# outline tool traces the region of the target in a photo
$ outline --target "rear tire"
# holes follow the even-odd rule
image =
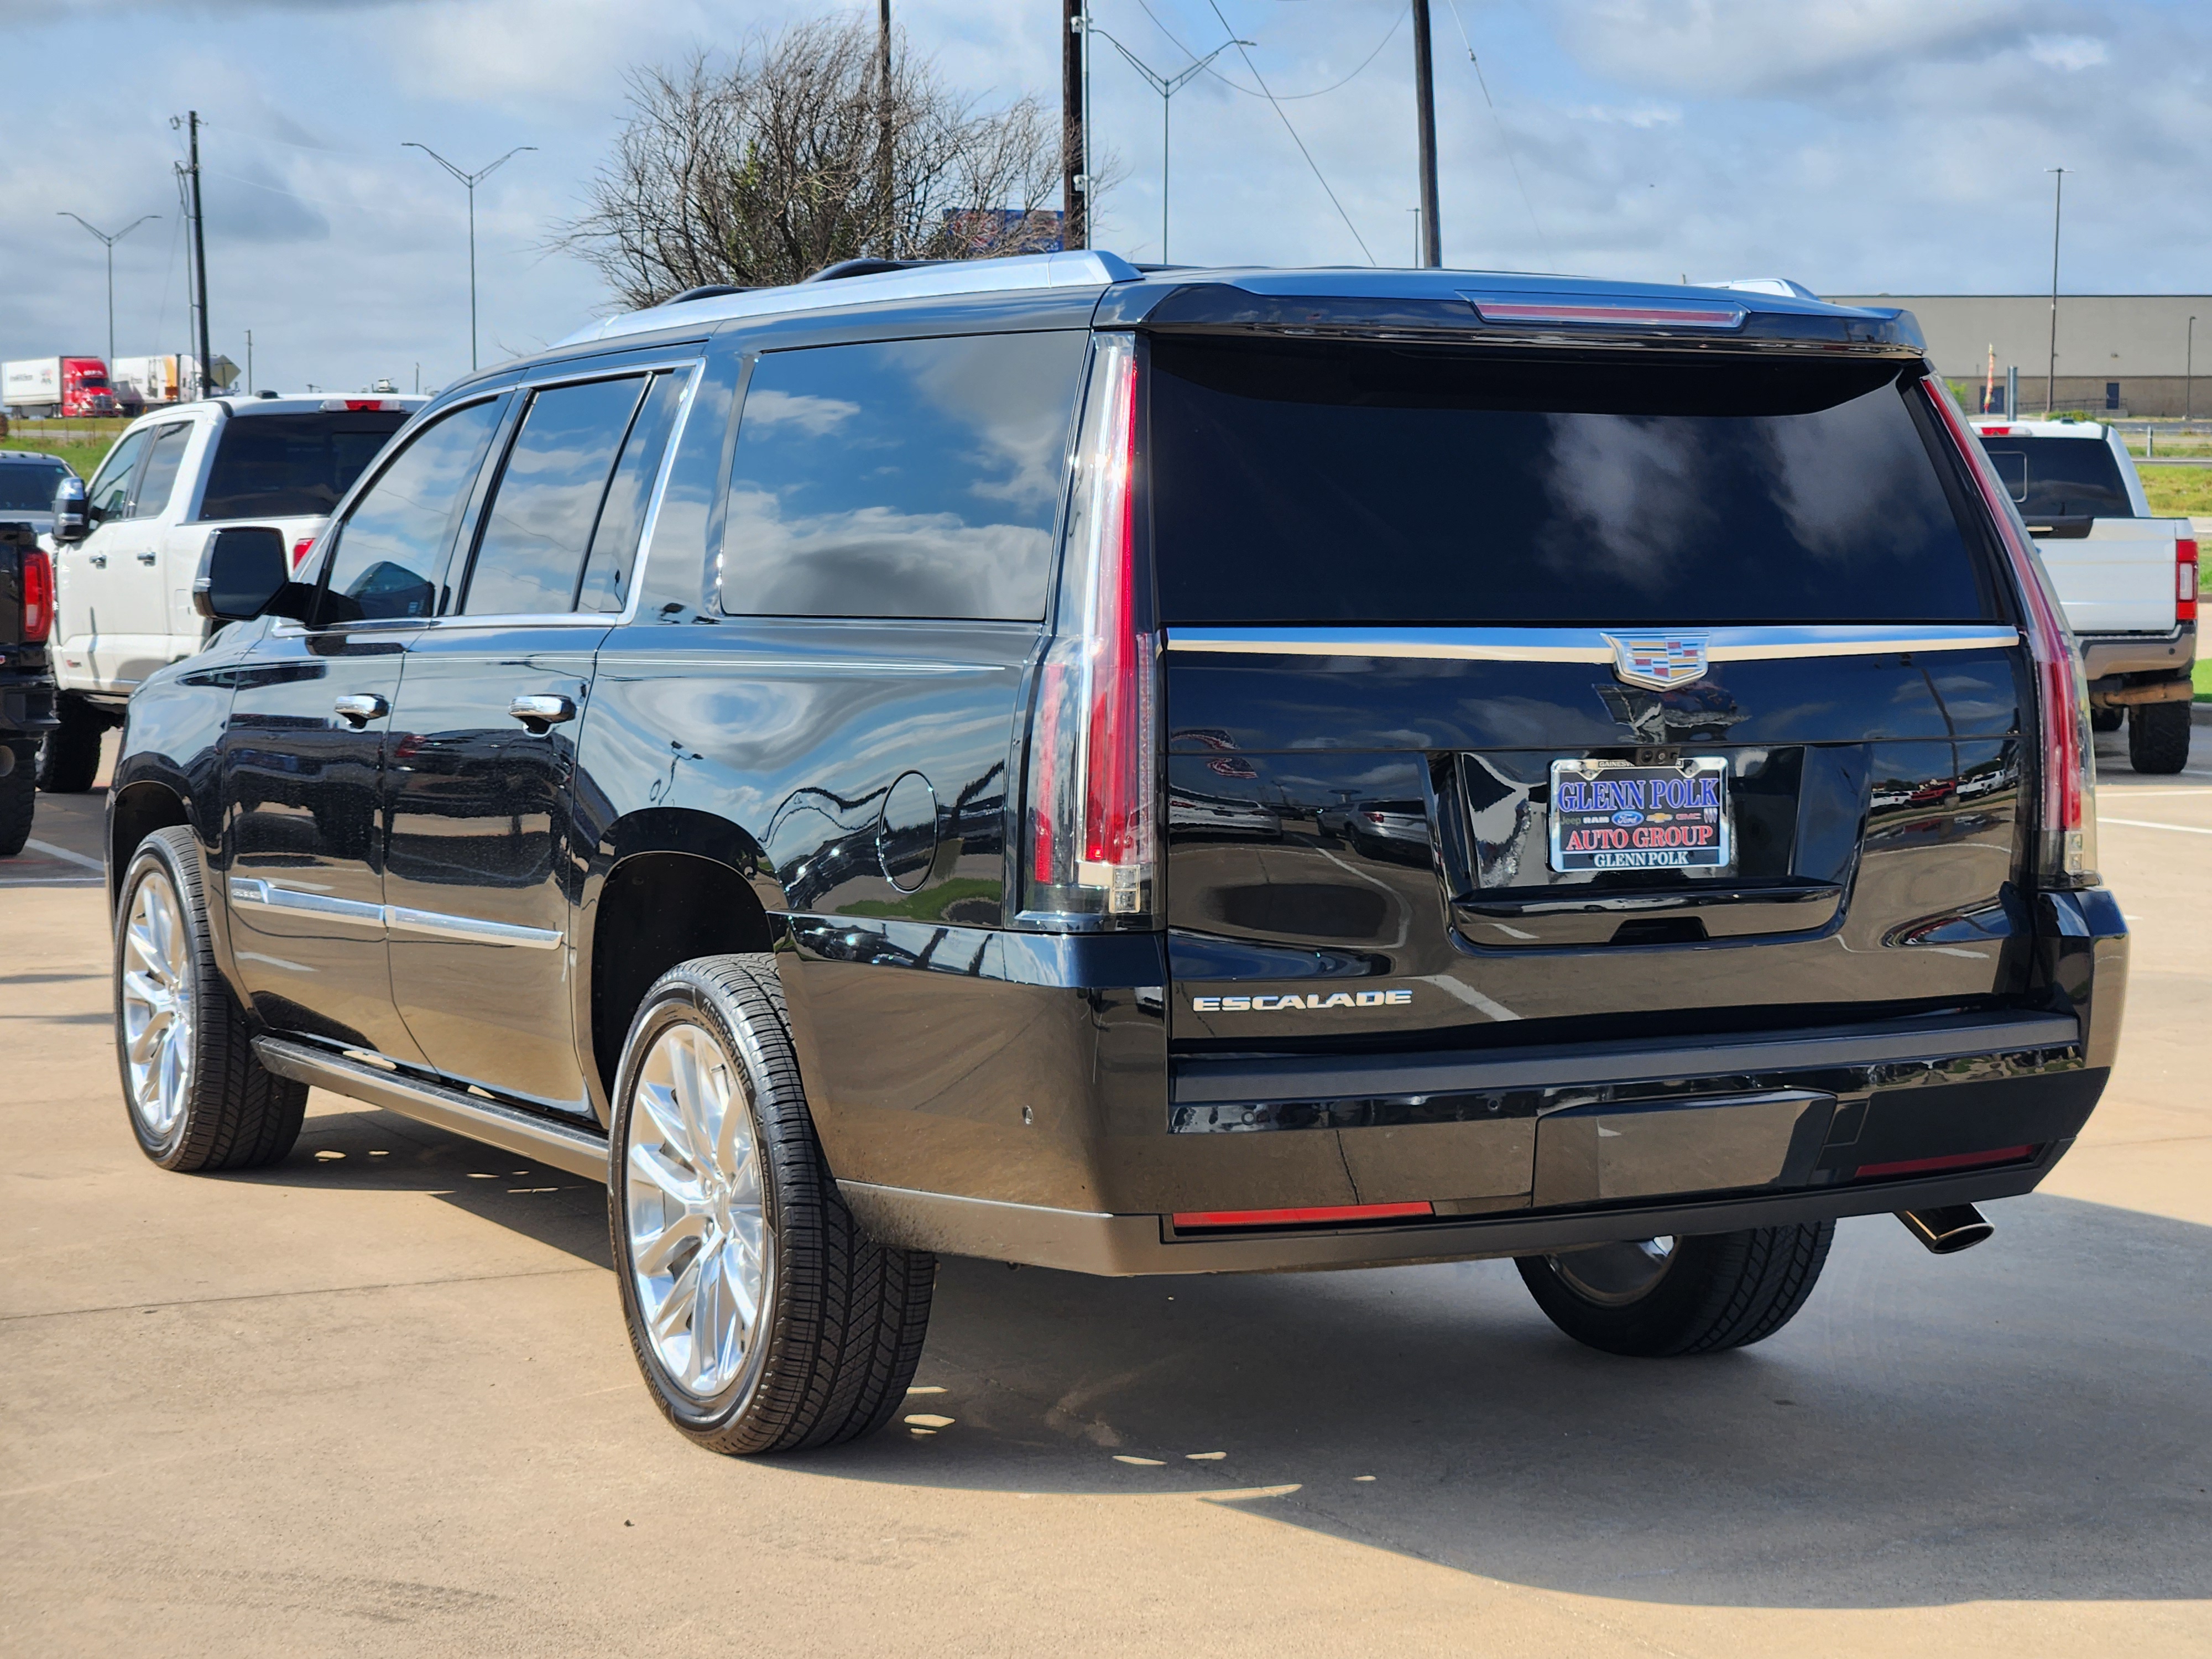
[[[1833,1238],[1832,1221],[1674,1239],[1663,1257],[1654,1249],[1667,1240],[1604,1246],[1592,1251],[1520,1258],[1516,1264],[1539,1306],[1560,1330],[1586,1346],[1627,1357],[1673,1357],[1748,1346],[1774,1334],[1800,1310],[1817,1281]],[[1617,1253],[1641,1251],[1650,1260],[1644,1263]]]
[[[611,1242],[626,1324],[642,1376],[670,1423],[700,1446],[730,1455],[792,1450],[853,1441],[883,1426],[902,1401],[921,1352],[933,1290],[934,1257],[874,1244],[845,1206],[824,1162],[805,1098],[773,957],[762,954],[697,958],[665,973],[647,992],[626,1041],[615,1091],[608,1191]]]
[[[2192,726],[2191,704],[2182,702],[2135,705],[2129,712],[2127,738],[2130,765],[2136,772],[2154,775],[2174,775],[2183,770],[2188,760]]]
[[[37,755],[37,787],[46,793],[82,793],[93,788],[100,765],[101,737],[106,724],[94,711],[70,696],[58,697],[55,712],[62,724],[45,735]]]
[[[2109,734],[2120,731],[2124,722],[2125,714],[2124,709],[2117,708],[2093,708],[2091,714],[2091,726],[2093,732],[2101,734]]]
[[[3,776],[0,776],[0,857],[12,857],[21,853],[29,838],[35,812],[36,792],[28,752],[20,750],[15,752],[14,767]]]
[[[213,961],[198,846],[189,828],[172,827],[154,831],[135,849],[124,874],[115,921],[115,1033],[126,1114],[143,1152],[162,1168],[185,1172],[256,1168],[280,1162],[290,1152],[302,1125],[307,1086],[266,1071],[253,1052],[246,1012]]]

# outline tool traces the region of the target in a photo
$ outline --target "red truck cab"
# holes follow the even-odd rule
[[[106,363],[97,357],[66,356],[62,359],[62,401],[58,413],[64,418],[112,415],[118,412],[118,404],[109,381]]]

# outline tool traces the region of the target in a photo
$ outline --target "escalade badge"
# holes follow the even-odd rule
[[[1664,632],[1603,635],[1614,650],[1614,674],[1622,681],[1657,690],[1668,690],[1702,678],[1708,671],[1708,635],[1702,633]]]

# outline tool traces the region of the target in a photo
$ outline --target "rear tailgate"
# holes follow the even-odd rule
[[[1149,356],[1153,541],[1164,631],[1173,1126],[1187,1133],[1322,1121],[1392,1133],[1337,1137],[1362,1201],[1527,1193],[1540,1091],[1455,1094],[1450,1063],[1519,1048],[1808,1028],[1995,1005],[2024,983],[2027,919],[2010,882],[2027,850],[2021,738],[2031,682],[1985,535],[1895,362],[1746,364],[1159,338]]]
[[[2039,535],[2035,542],[2074,632],[2085,635],[2140,632],[2165,635],[2176,627],[2176,540],[2189,534],[2186,521],[2138,519],[2097,519],[2088,526],[2087,536],[2059,538]]]

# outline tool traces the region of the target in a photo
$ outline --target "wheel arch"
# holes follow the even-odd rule
[[[576,1030],[586,1085],[603,1122],[611,1121],[611,1092],[624,1038],[646,990],[671,967],[697,957],[774,951],[783,941],[782,892],[757,840],[742,828],[713,814],[685,809],[662,808],[640,811],[616,822],[602,837],[576,914],[574,988]]]
[[[131,855],[149,835],[165,827],[185,827],[193,830],[196,840],[205,842],[192,813],[188,793],[180,785],[161,778],[142,778],[112,789],[108,801],[106,817],[106,870],[110,912],[118,900],[122,874]]]

